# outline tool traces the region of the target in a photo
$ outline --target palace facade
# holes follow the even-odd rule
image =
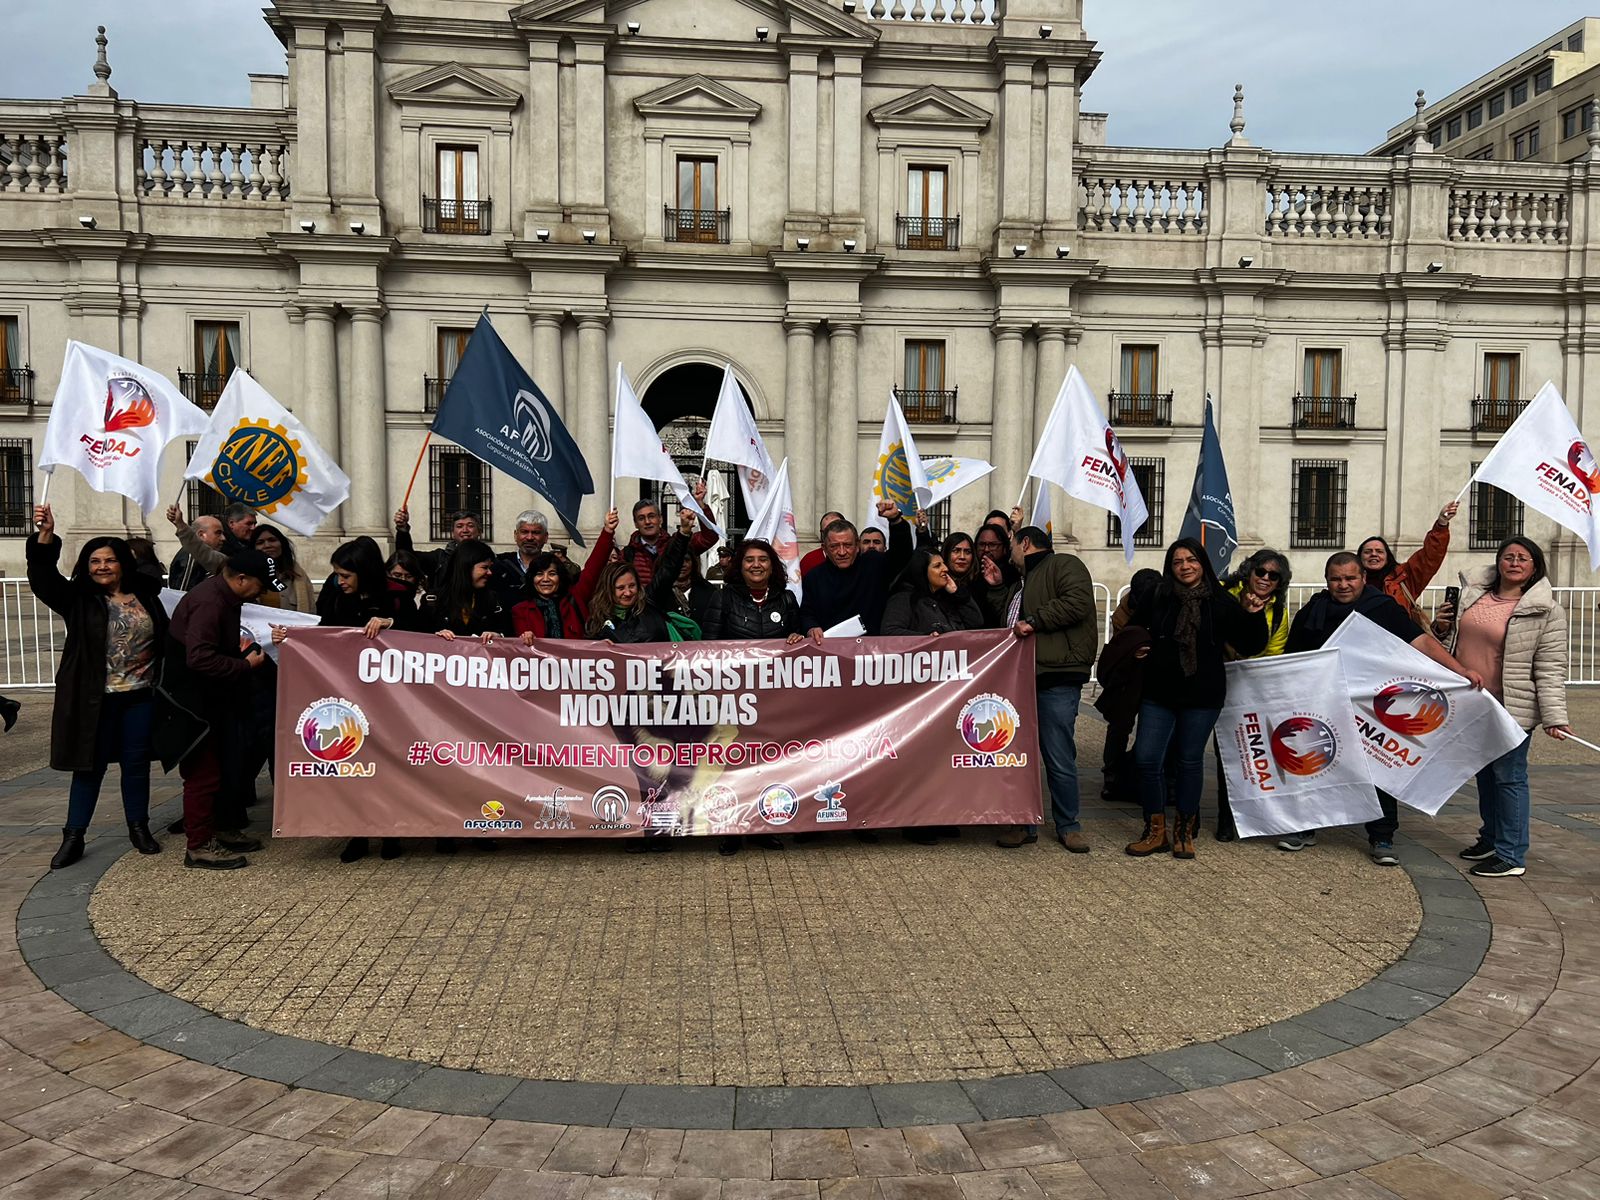
[[[887,398],[898,390],[923,451],[990,458],[994,476],[956,495],[939,523],[970,530],[989,508],[1015,504],[1038,429],[1071,362],[1106,401],[1152,509],[1136,565],[1154,565],[1183,520],[1207,393],[1213,395],[1245,547],[1277,545],[1314,579],[1325,554],[1381,530],[1405,552],[1546,378],[1593,429],[1600,395],[1600,131],[1572,163],[1464,161],[1434,149],[1423,119],[1388,157],[1276,153],[1249,141],[1242,97],[1219,96],[1217,147],[1197,150],[1105,146],[1105,117],[1079,112],[1080,91],[1101,58],[1076,0],[528,0],[276,0],[265,15],[285,48],[286,74],[253,77],[248,109],[150,105],[117,94],[104,45],[80,95],[0,102],[0,565],[15,574],[39,477],[33,471],[67,338],[79,338],[166,371],[203,405],[241,365],[307,423],[353,477],[352,498],[318,538],[314,562],[340,537],[387,530],[467,333],[484,309],[573,429],[598,479],[582,523],[597,527],[606,494],[611,376],[622,362],[673,450],[693,467],[724,364],[730,362],[775,456],[787,455],[803,533],[826,507],[861,516]],[[483,507],[502,546],[531,494],[448,445],[429,446],[411,503],[420,539],[455,507]],[[144,528],[131,503],[90,492],[64,471],[50,494],[68,536]],[[1057,497],[1055,529],[1114,588],[1128,573],[1104,512]],[[1477,560],[1524,516],[1509,498],[1485,491],[1457,521],[1453,566]],[[1533,514],[1526,531],[1553,547],[1560,582],[1575,582],[1573,539]],[[166,461],[164,495],[181,495],[181,453]]]

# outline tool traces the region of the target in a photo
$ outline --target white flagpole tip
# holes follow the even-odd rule
[[[1581,738],[1569,732],[1558,735],[1559,740],[1571,740],[1585,747],[1600,753],[1600,746]]]

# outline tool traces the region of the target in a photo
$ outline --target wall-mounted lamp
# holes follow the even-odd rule
[[[854,13],[856,9],[856,0],[843,0],[842,5],[843,11],[848,14]]]
[[[1254,262],[1254,257],[1246,255],[1239,258],[1238,263],[1239,268],[1248,268],[1252,266]]]
[[[1039,26],[1039,35],[1041,39],[1049,39],[1053,33],[1053,27],[1047,24]]]
[[[1056,246],[1056,257],[1059,259],[1066,259],[1070,254],[1070,247],[1063,245]]]
[[[640,22],[636,21],[629,21],[627,24],[627,30],[630,35],[637,35],[640,30]]]
[[[592,244],[596,241],[597,234],[595,230],[581,230],[583,240],[588,244]]]
[[[769,35],[769,31],[768,27],[758,27],[755,32],[757,41],[763,43],[767,41]]]
[[[550,237],[550,230],[546,228],[539,228],[535,230],[536,239],[542,242],[548,242]]]
[[[93,215],[86,214],[78,216],[78,221],[81,227],[91,230],[96,228],[97,224],[96,218]]]
[[[1440,273],[1444,268],[1444,263],[1441,261],[1433,261],[1428,264],[1426,269],[1430,273]]]
[[[310,234],[315,232],[316,228],[316,222],[308,219],[299,221],[299,228],[304,233]]]
[[[853,253],[857,248],[857,241],[854,239],[846,239],[842,242],[844,250],[848,253]]]
[[[1012,251],[1014,257],[1023,257],[1027,252],[1027,246],[1024,244],[1013,244]]]
[[[800,237],[796,239],[796,244],[800,252],[806,252],[810,245],[810,239],[805,237]]]
[[[350,221],[349,228],[351,234],[359,236],[363,234],[365,230],[364,222],[358,221]]]

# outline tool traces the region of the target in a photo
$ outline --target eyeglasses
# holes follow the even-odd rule
[[[1528,556],[1518,556],[1506,555],[1501,558],[1501,562],[1509,564],[1531,564],[1534,560]]]
[[[1281,580],[1282,576],[1280,572],[1258,567],[1253,570],[1253,574],[1257,577],[1272,581],[1277,581]]]

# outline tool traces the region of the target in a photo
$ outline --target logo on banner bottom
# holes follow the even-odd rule
[[[483,803],[480,809],[481,818],[463,820],[464,831],[479,832],[520,831],[523,827],[523,822],[518,819],[509,819],[505,817],[505,809],[503,803],[497,800],[491,800]]]
[[[290,777],[371,778],[375,773],[375,764],[349,761],[361,750],[370,732],[369,722],[359,705],[342,697],[323,697],[310,704],[301,712],[296,724],[302,746],[315,762],[290,762],[289,771]]]
[[[958,731],[971,753],[952,754],[951,766],[958,769],[1027,767],[1028,755],[1005,752],[1015,739],[1020,727],[1020,715],[1014,704],[998,694],[986,693],[969,700],[961,709],[956,722]]]

